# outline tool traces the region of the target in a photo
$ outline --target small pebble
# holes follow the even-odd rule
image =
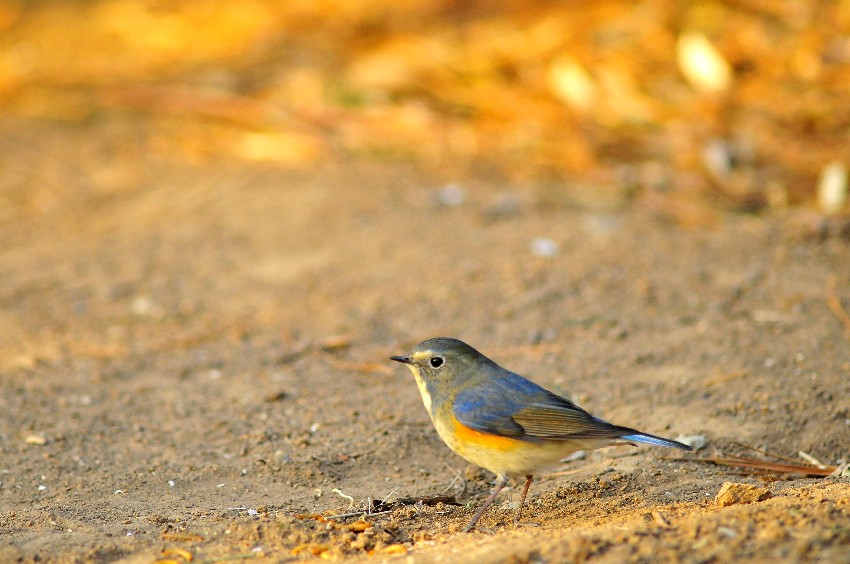
[[[559,252],[559,247],[557,243],[551,239],[545,238],[535,238],[531,243],[531,252],[536,256],[550,258],[555,256]]]
[[[724,140],[715,138],[709,141],[703,148],[702,153],[703,163],[707,170],[716,178],[725,178],[731,173],[732,167],[732,153],[728,143]]]
[[[715,498],[715,503],[720,507],[725,507],[737,504],[743,504],[763,501],[771,497],[770,491],[766,488],[743,483],[725,482],[721,488]]]
[[[449,184],[438,190],[437,198],[440,204],[453,207],[458,206],[464,203],[466,199],[466,190],[462,187],[456,184]]]
[[[720,535],[730,539],[733,539],[737,537],[737,532],[729,527],[720,527],[716,530]]]
[[[131,306],[131,309],[134,314],[141,316],[145,316],[149,315],[154,311],[155,307],[153,300],[146,296],[138,296],[133,299]]]
[[[846,204],[848,197],[848,169],[843,163],[836,161],[830,163],[822,169],[818,184],[818,203],[822,212],[828,214],[834,214],[840,212]]]

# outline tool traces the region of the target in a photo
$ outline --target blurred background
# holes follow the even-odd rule
[[[850,0],[634,1],[579,2],[510,1],[501,3],[416,0],[400,3],[377,0],[237,0],[149,1],[138,0],[34,1],[0,1],[0,109],[24,131],[29,124],[70,129],[105,123],[134,124],[133,134],[115,133],[116,152],[127,146],[156,161],[264,161],[306,170],[331,160],[370,159],[410,162],[448,181],[465,176],[557,186],[557,197],[595,207],[619,207],[637,202],[685,224],[703,224],[717,208],[748,212],[802,206],[831,215],[846,211],[847,164],[850,160]],[[42,199],[35,192],[21,196],[37,207]]]
[[[707,456],[761,453],[786,462],[797,454],[821,475],[845,463],[850,416],[850,204],[850,0],[571,1],[333,0],[0,0],[0,546],[0,561],[155,561],[171,533],[196,533],[179,541],[206,562],[255,556],[259,547],[282,561],[313,543],[335,543],[324,556],[363,555],[380,543],[441,542],[469,520],[462,508],[390,515],[394,528],[356,546],[342,529],[328,542],[329,522],[289,518],[376,500],[460,491],[462,503],[489,491],[486,472],[467,472],[433,432],[410,374],[387,359],[432,336],[456,336],[605,418],[665,436],[694,435],[708,441]],[[850,562],[849,486],[836,480],[753,474],[739,479],[770,486],[775,499],[721,510],[711,499],[738,471],[666,460],[644,448],[629,457],[599,452],[531,490],[543,530],[453,540],[434,558],[500,561],[756,560]]]

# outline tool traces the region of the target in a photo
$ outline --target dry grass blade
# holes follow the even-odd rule
[[[769,452],[762,449],[741,443],[736,441],[732,441],[731,444],[738,446],[745,449],[757,452],[766,456],[780,460],[783,460],[791,464],[799,464],[798,460],[794,458],[787,457]]]
[[[800,464],[798,460],[769,452],[762,449],[735,441],[731,441],[733,445],[771,457],[785,462],[775,462],[740,456],[693,458],[668,458],[667,460],[691,461],[708,463],[718,465],[744,468],[752,471],[756,474],[773,473],[823,477],[833,475],[839,467],[820,464]]]
[[[667,460],[701,462],[723,466],[728,466],[748,469],[761,473],[797,474],[807,476],[814,476],[821,477],[830,476],[836,471],[837,467],[829,466],[822,468],[810,465],[777,463],[757,459],[742,457],[723,457],[689,458],[679,457],[681,458],[664,458]]]
[[[727,373],[718,375],[705,380],[704,385],[708,387],[726,383],[750,375],[750,370],[738,370]]]
[[[455,496],[445,495],[437,495],[437,496],[410,498],[400,498],[396,503],[403,505],[414,505],[419,504],[429,506],[435,506],[441,503],[445,505],[450,505],[461,506],[464,505],[458,502]]]

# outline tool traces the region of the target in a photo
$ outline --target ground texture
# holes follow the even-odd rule
[[[666,436],[704,435],[708,445],[689,459],[734,454],[761,458],[738,442],[803,462],[799,450],[831,466],[850,455],[850,329],[841,314],[850,308],[850,243],[842,227],[793,210],[782,215],[721,215],[691,230],[669,223],[638,202],[622,208],[572,204],[553,188],[467,179],[448,189],[413,167],[394,164],[338,164],[297,172],[278,166],[224,161],[193,166],[151,156],[129,126],[98,124],[69,129],[6,121],[0,155],[0,387],[0,561],[125,561],[253,559],[267,561],[320,558],[498,562],[597,561],[850,560],[850,483],[846,478],[767,474],[685,460],[679,453],[651,447],[617,447],[591,453],[534,482],[522,526],[511,525],[518,484],[500,496],[475,533],[459,533],[494,479],[453,455],[434,433],[408,370],[387,360],[430,336],[454,336],[610,421]],[[726,481],[765,489],[750,503],[722,503],[714,498]],[[374,516],[327,519],[328,514],[363,512],[371,498]]]

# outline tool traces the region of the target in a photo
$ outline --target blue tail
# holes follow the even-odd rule
[[[653,445],[658,446],[677,448],[692,451],[692,447],[670,439],[666,439],[652,435],[641,433],[636,433],[638,434],[625,435],[618,438],[628,441]]]

